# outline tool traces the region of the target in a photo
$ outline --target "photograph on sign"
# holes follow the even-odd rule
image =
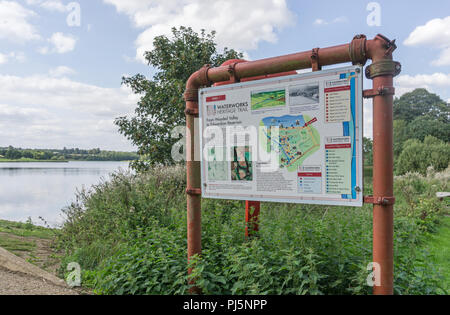
[[[363,128],[362,69],[359,65],[343,68],[328,70],[202,89],[199,96],[200,103],[201,145],[202,197],[209,198],[278,202],[335,205],[363,206],[362,154]]]

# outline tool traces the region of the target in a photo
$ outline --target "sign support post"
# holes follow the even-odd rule
[[[374,63],[365,69],[367,78],[373,80],[373,90],[369,92],[368,97],[373,97],[373,165],[373,191],[375,197],[373,201],[373,262],[379,265],[381,278],[379,286],[374,287],[374,295],[393,295],[393,236],[394,230],[393,225],[394,205],[395,201],[393,189],[393,167],[394,163],[393,152],[393,99],[395,92],[393,85],[393,77],[399,74],[401,69],[400,64],[392,60],[392,53],[396,48],[395,41],[390,41],[380,34],[373,43],[370,57]]]
[[[373,90],[364,91],[364,97],[373,98],[374,114],[374,171],[373,184],[374,196],[365,197],[364,202],[373,204],[373,252],[374,266],[379,266],[381,275],[380,286],[374,287],[374,294],[381,295],[393,294],[393,205],[395,201],[393,194],[393,98],[394,93],[393,78],[401,72],[401,64],[393,61],[392,54],[396,48],[395,41],[391,41],[382,35],[378,35],[372,40],[367,40],[364,35],[358,35],[348,44],[313,50],[313,54],[309,51],[249,62],[235,63],[231,65],[214,68],[207,65],[192,75],[187,82],[185,95],[186,109],[187,147],[186,151],[187,179],[187,224],[188,262],[193,256],[201,254],[201,199],[200,134],[195,122],[199,114],[199,89],[217,83],[240,79],[245,79],[276,74],[303,69],[311,68],[316,71],[323,66],[351,62],[355,65],[365,65],[367,59],[372,59],[372,65],[366,68],[366,77],[373,80]],[[195,285],[195,280],[190,280],[192,294],[198,294],[202,291]]]

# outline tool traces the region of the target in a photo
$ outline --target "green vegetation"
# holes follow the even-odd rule
[[[439,228],[435,234],[429,234],[426,238],[426,249],[430,252],[430,256],[436,266],[440,266],[439,269],[443,276],[445,285],[444,287],[446,292],[448,293],[450,289],[450,217],[444,217],[442,224]]]
[[[438,96],[429,92],[425,89],[419,88],[394,100],[394,143],[395,173],[398,175],[403,175],[409,172],[418,172],[425,175],[429,167],[433,167],[435,171],[443,171],[449,166],[450,160],[450,105],[444,101]],[[365,137],[363,147],[364,152],[365,164],[369,165],[373,164],[372,140]]]
[[[119,117],[116,121],[121,133],[129,139],[138,149],[138,154],[144,158],[131,163],[136,170],[147,170],[151,165],[164,164],[174,164],[171,153],[175,143],[179,141],[185,125],[185,107],[183,97],[187,80],[192,74],[206,64],[218,66],[229,59],[242,58],[242,54],[226,48],[221,52],[217,52],[217,45],[214,41],[215,32],[208,34],[203,30],[199,35],[190,28],[182,27],[172,29],[173,36],[159,36],[155,38],[153,43],[154,49],[145,53],[145,58],[149,65],[156,70],[156,74],[150,79],[140,74],[130,77],[123,77],[123,84],[131,88],[134,93],[138,94],[141,98],[137,105],[134,117]],[[179,129],[173,129],[179,125]]]
[[[203,200],[203,255],[192,262],[193,274],[205,294],[369,294],[372,290],[365,285],[368,274],[366,267],[371,260],[372,246],[372,221],[371,206],[367,205],[361,209],[263,203],[261,218],[261,231],[258,237],[246,242],[244,238],[244,203],[236,201]],[[65,251],[64,263],[78,261],[84,271],[84,284],[103,294],[185,294],[188,288],[186,270],[185,170],[181,167],[153,168],[148,172],[134,175],[121,173],[115,174],[110,182],[105,182],[79,194],[77,203],[64,210],[68,218],[59,237],[59,244]],[[412,174],[396,178],[395,190],[398,201],[395,207],[395,294],[428,294],[445,292],[445,284],[430,255],[424,247],[427,234],[436,232],[446,206],[435,198],[435,192],[448,190],[449,169],[444,173],[430,173],[428,177]]]
[[[400,156],[408,140],[414,139],[423,142],[427,136],[432,136],[443,141],[445,143],[449,143],[450,139],[450,106],[438,96],[429,92],[424,89],[417,89],[394,100],[394,152],[396,158]]]
[[[27,241],[11,238],[0,236],[0,247],[12,252],[12,253],[19,254],[19,252],[32,252],[36,247],[36,245],[34,241]]]
[[[4,220],[0,220],[0,233],[6,233],[12,235],[23,237],[34,237],[44,239],[51,239],[55,237],[57,230],[43,227],[34,225],[29,218],[26,223],[6,221]]]
[[[428,168],[431,167],[437,171],[443,171],[449,166],[450,160],[450,143],[446,143],[432,136],[427,136],[422,143],[420,140],[414,139],[407,140],[403,145],[403,149],[396,162],[396,174],[405,174],[408,172],[418,172],[424,175],[426,174]]]
[[[66,162],[70,160],[75,161],[130,161],[139,159],[139,156],[135,153],[127,152],[103,151],[99,149],[83,150],[77,149],[69,149],[65,148],[61,150],[55,149],[29,149],[15,148],[10,146],[6,148],[0,148],[0,162]]]
[[[50,272],[55,272],[59,267],[60,258],[52,246],[55,238],[58,233],[58,230],[43,227],[34,225],[30,217],[25,223],[13,222],[0,220],[0,246],[9,251],[33,264]]]

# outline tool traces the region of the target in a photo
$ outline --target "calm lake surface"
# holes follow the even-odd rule
[[[98,184],[102,179],[109,179],[109,174],[120,169],[127,170],[129,162],[83,162],[55,163],[0,163],[0,219],[25,222],[29,216],[35,224],[42,225],[38,217],[43,217],[49,225],[55,227],[60,226],[64,219],[61,210],[75,200],[76,189],[88,188],[94,184]]]

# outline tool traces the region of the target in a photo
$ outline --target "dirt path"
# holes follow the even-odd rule
[[[16,255],[51,273],[56,275],[59,267],[59,261],[56,257],[56,253],[51,247],[51,240],[34,237],[24,237],[6,233],[0,231],[0,239],[4,241],[8,240],[11,246],[5,246],[7,250],[9,250]],[[27,249],[27,245],[31,247]]]
[[[0,295],[70,295],[89,294],[89,292],[84,292],[80,289],[71,289],[65,285],[65,282],[56,277],[59,266],[59,254],[52,246],[52,239],[54,236],[50,229],[45,229],[37,227],[30,229],[25,229],[24,224],[0,220]]]
[[[61,287],[50,283],[42,279],[28,275],[20,273],[15,272],[11,272],[7,270],[0,267],[0,295],[79,295],[76,291],[66,288]]]

